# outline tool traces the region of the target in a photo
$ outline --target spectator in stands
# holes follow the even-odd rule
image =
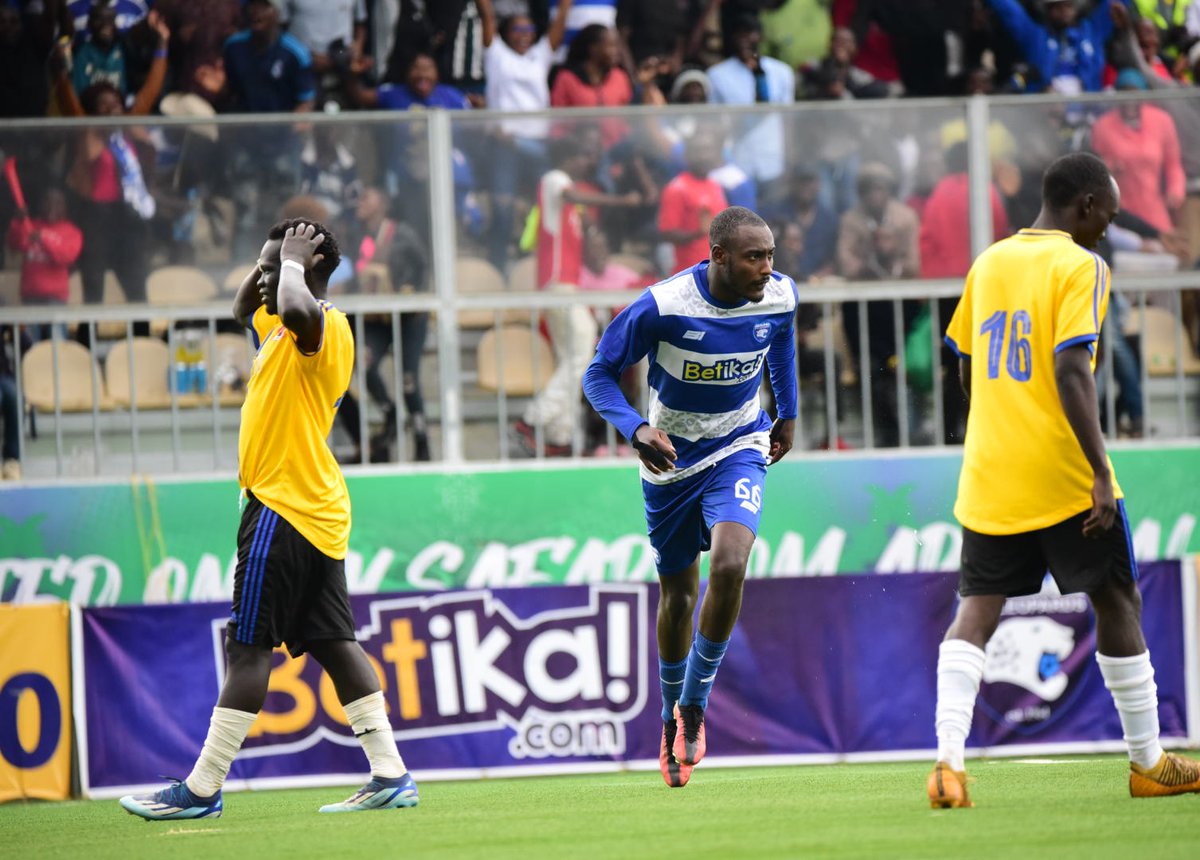
[[[831,33],[827,55],[815,63],[801,67],[800,73],[803,84],[803,98],[813,100],[831,100],[877,98],[900,94],[898,90],[876,79],[868,72],[853,65],[858,53],[857,38],[850,28],[838,27]]]
[[[837,254],[839,273],[848,280],[887,280],[916,277],[920,270],[918,239],[919,223],[914,212],[895,198],[895,180],[891,170],[880,164],[870,163],[863,166],[858,179],[858,204],[842,216]],[[868,355],[874,422],[875,444],[887,447],[899,444],[899,414],[896,390],[897,355],[898,347],[895,337],[893,303],[889,301],[867,301],[868,333],[860,330],[857,303],[849,302],[843,305],[843,325],[852,351],[857,358],[865,349]],[[903,331],[908,331],[919,310],[918,302],[905,301],[903,305]]]
[[[890,38],[904,94],[915,97],[947,95],[957,91],[966,68],[964,61],[965,40],[973,11],[971,3],[960,0],[858,0],[852,27],[858,39],[865,38],[869,25],[874,24]]]
[[[838,215],[820,200],[820,174],[812,163],[802,162],[792,169],[788,182],[784,186],[785,196],[763,204],[764,217],[792,237],[795,257],[786,267],[777,262],[777,270],[794,273],[798,281],[823,278],[834,273],[839,221]]]
[[[119,128],[90,127],[78,134],[67,184],[75,196],[72,206],[85,239],[79,262],[84,302],[98,303],[104,300],[104,272],[113,270],[129,302],[145,302],[149,224],[158,207],[145,179],[153,160],[139,152],[134,136]],[[96,83],[77,96],[66,73],[60,49],[57,57],[54,90],[63,116],[121,116],[126,114],[120,92],[107,82]],[[151,68],[146,84],[138,93],[128,115],[147,115],[157,100],[166,72],[169,29],[160,17],[154,22],[161,49]],[[87,326],[79,327],[79,339],[87,344],[90,340]],[[134,324],[136,334],[148,333],[148,322]]]
[[[22,477],[20,455],[21,413],[15,375],[17,348],[23,352],[31,345],[28,336],[21,328],[18,343],[13,342],[13,326],[3,326],[0,332],[0,419],[3,423],[3,437],[0,443],[0,481],[19,481]]]
[[[763,53],[781,60],[793,68],[798,68],[819,58],[827,47],[832,29],[832,23],[828,0],[768,0],[760,16],[764,37],[762,45]]]
[[[1080,20],[1076,0],[1044,0],[1046,23],[1037,22],[1018,0],[987,0],[988,4],[1017,43],[1031,70],[1025,88],[1031,92],[1050,90],[1066,95],[1100,91],[1105,60],[1105,46],[1115,27],[1109,0],[1098,0],[1093,10]],[[1127,0],[1112,0],[1117,4],[1128,5]]]
[[[600,26],[614,32],[617,26],[618,8],[619,0],[575,0],[567,16],[563,47],[569,48],[576,38],[589,26]],[[547,5],[549,18],[556,17],[563,0],[548,0]],[[560,50],[559,59],[563,59],[563,54]]]
[[[280,19],[287,31],[307,48],[312,58],[313,71],[318,75],[334,71],[330,57],[331,46],[337,45],[349,49],[353,64],[361,64],[364,56],[368,16],[365,0],[283,0],[279,4],[281,12]]]
[[[1115,33],[1112,40],[1112,51],[1109,64],[1105,68],[1103,83],[1105,89],[1114,87],[1120,66],[1140,68],[1144,65],[1151,75],[1168,81],[1174,79],[1172,72],[1163,61],[1159,53],[1161,43],[1159,31],[1153,22],[1146,18],[1138,18],[1130,24],[1128,11],[1124,7],[1115,6],[1112,10]],[[1124,58],[1123,63],[1117,58]]]
[[[156,0],[155,9],[163,16],[172,32],[172,42],[170,48],[170,77],[173,82],[172,92],[194,93],[213,103],[224,86],[225,78],[223,55],[224,44],[237,30],[241,15],[241,3],[237,0]]]
[[[762,32],[757,19],[744,19],[733,28],[728,46],[731,56],[707,70],[712,87],[712,101],[719,104],[750,105],[758,103],[791,104],[795,96],[795,75],[792,69],[780,61],[759,55]],[[760,186],[783,175],[786,162],[785,128],[780,113],[753,114],[742,118],[734,143],[733,160]]]
[[[642,205],[641,194],[614,195],[581,188],[596,175],[599,153],[585,142],[581,134],[553,139],[552,160],[557,166],[542,178],[538,188],[537,288],[554,292],[578,292],[582,276],[585,217],[595,217],[582,210],[604,207],[629,207]],[[582,376],[594,351],[598,331],[596,320],[589,308],[577,305],[546,310],[545,317],[556,359],[555,372],[527,407],[522,420],[515,423],[518,437],[529,453],[535,453],[536,426],[543,426],[547,455],[570,455],[579,411]]]
[[[537,40],[535,24],[528,15],[509,16],[497,22],[491,0],[479,0],[484,26],[486,85],[486,102],[489,109],[502,112],[545,110],[550,107],[549,75],[555,52],[563,41],[567,14],[572,6],[572,0],[564,0],[547,33]],[[550,130],[547,120],[525,119],[499,121],[491,130],[491,216],[488,258],[502,272],[507,270],[514,229],[514,199],[518,188],[532,188],[549,167],[545,141]]]
[[[72,80],[76,93],[81,93],[93,84],[103,82],[111,84],[123,97],[127,91],[126,80],[126,59],[124,47],[118,39],[115,8],[109,0],[99,0],[91,6],[87,16],[86,36],[75,48],[73,55]]]
[[[35,33],[26,29],[19,8],[4,4],[0,9],[0,118],[31,117],[45,115],[48,99],[48,90],[45,69],[45,58],[49,52],[50,42]]]
[[[1192,0],[1133,0],[1133,6],[1137,11],[1139,18],[1146,21],[1155,28],[1156,34],[1165,45],[1165,55],[1172,60],[1186,56],[1189,44],[1200,37],[1200,6]]]
[[[618,41],[614,30],[601,24],[590,24],[582,29],[570,45],[563,68],[558,73],[551,88],[550,100],[553,107],[618,107],[630,104],[633,97],[633,85],[629,74],[618,63]],[[605,148],[611,148],[624,141],[629,135],[630,125],[620,117],[607,117],[600,122]]]
[[[1093,149],[1107,164],[1121,189],[1121,208],[1146,221],[1161,232],[1173,232],[1176,212],[1185,204],[1186,180],[1181,160],[1179,139],[1174,122],[1166,111],[1151,104],[1125,101],[1100,118],[1093,126],[1092,141]],[[1118,91],[1147,90],[1147,82],[1140,71],[1125,68],[1118,75],[1116,84]]]
[[[147,16],[153,3],[149,0],[70,0],[65,5],[65,14],[70,26],[62,28],[68,33],[81,33],[87,28],[90,13],[97,5],[110,5],[115,13],[115,23],[118,32],[123,34]]]
[[[892,38],[874,21],[858,19],[857,13],[860,0],[832,0],[831,15],[834,28],[850,28],[855,34],[858,50],[855,60],[855,65],[889,87],[899,88],[900,82],[899,66],[895,54]]]
[[[721,165],[721,141],[718,135],[706,130],[695,133],[684,145],[686,167],[663,188],[658,219],[658,227],[661,240],[673,246],[674,256],[671,272],[677,272],[708,259],[709,249],[709,227],[714,216],[728,206],[721,184],[708,177]]]
[[[950,146],[945,155],[945,175],[937,182],[923,209],[919,234],[920,274],[922,278],[964,278],[972,261],[967,150],[966,141],[959,141]],[[948,443],[961,443],[965,431],[966,409],[958,374],[958,354],[943,344],[941,348],[941,368],[940,381],[943,393],[944,417],[943,438]],[[992,214],[992,240],[997,241],[1009,235],[1010,231],[1002,200],[995,186],[989,186]],[[951,298],[938,301],[939,321],[948,322],[956,307],[957,299]]]
[[[270,0],[246,0],[244,12],[248,28],[228,38],[224,47],[224,67],[227,83],[218,101],[219,106],[235,111],[248,113],[305,112],[313,110],[316,95],[311,55],[306,47],[295,37],[281,30],[278,11]]]
[[[322,203],[333,222],[339,221],[345,213],[355,207],[362,188],[354,155],[338,140],[343,128],[330,124],[317,124],[313,128],[301,153],[300,164],[300,193],[314,196]]]
[[[370,186],[362,191],[355,211],[358,241],[354,265],[359,291],[364,294],[423,292],[429,289],[429,259],[425,244],[410,226],[388,217],[389,200],[381,189]],[[398,411],[380,372],[382,362],[393,347],[391,316],[367,314],[363,322],[364,343],[360,345],[358,359],[364,362],[367,392],[385,416],[382,428],[370,437],[370,463],[394,461],[391,449],[397,434]],[[400,314],[402,391],[412,437],[411,458],[417,461],[429,461],[431,456],[420,376],[420,365],[427,334],[429,313]],[[359,438],[359,403],[348,393],[338,412],[357,446]],[[361,462],[361,451],[354,459]]]
[[[673,79],[682,69],[688,37],[693,25],[690,15],[690,0],[618,0],[617,6],[616,27],[629,51],[634,67],[652,58],[659,62],[661,75],[668,80]]]
[[[29,305],[65,305],[69,299],[69,270],[79,257],[83,244],[83,236],[79,228],[68,219],[66,198],[61,189],[51,187],[42,192],[32,217],[26,212],[20,212],[10,225],[7,238],[8,247],[23,255],[20,283],[21,303]],[[33,340],[39,340],[50,336],[50,325],[31,326],[30,334]]]
[[[460,90],[440,82],[438,67],[435,57],[427,51],[420,51],[413,55],[404,69],[400,84],[385,83],[377,88],[367,87],[353,77],[347,78],[348,93],[355,106],[368,109],[407,110],[415,108],[471,109],[471,104]]]

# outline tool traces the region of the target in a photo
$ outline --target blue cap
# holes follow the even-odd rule
[[[1115,88],[1118,90],[1147,90],[1148,86],[1144,76],[1140,71],[1134,68],[1125,68],[1120,71],[1117,76],[1115,82]]]

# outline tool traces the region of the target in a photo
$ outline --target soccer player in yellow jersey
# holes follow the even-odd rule
[[[963,754],[985,662],[985,646],[998,625],[1006,597],[1038,593],[1047,568],[1063,593],[1086,592],[1097,616],[1097,661],[1120,716],[1131,759],[1130,792],[1141,797],[1200,791],[1200,764],[1162,751],[1154,674],[1141,626],[1137,570],[1123,499],[1101,436],[1094,376],[1096,349],[1111,290],[1108,266],[1092,251],[1119,210],[1120,191],[1103,162],[1089,153],[1072,153],[1054,161],[1043,177],[1042,208],[1033,226],[992,246],[974,261],[945,339],[961,358],[961,376],[970,407],[955,514],[963,526],[958,610],[938,653],[936,710],[937,760],[926,786],[933,807],[970,807]]]
[[[252,330],[258,350],[247,387],[239,439],[239,478],[245,502],[239,531],[232,614],[226,636],[227,672],[201,753],[188,779],[151,794],[121,798],[123,808],[150,821],[218,817],[224,808],[220,791],[234,758],[266,700],[273,648],[285,643],[293,657],[309,651],[329,674],[353,732],[361,742],[371,767],[371,780],[346,801],[321,807],[322,813],[410,807],[418,804],[418,791],[397,750],[378,679],[355,635],[344,570],[350,524],[350,502],[344,479],[326,443],[340,400],[349,383],[354,360],[354,344],[346,316],[324,299],[329,277],[340,262],[334,237],[321,224],[287,221],[272,226],[255,268],[243,281],[234,300],[233,317]]]

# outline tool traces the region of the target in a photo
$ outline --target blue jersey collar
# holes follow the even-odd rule
[[[695,265],[691,270],[698,288],[702,296],[707,302],[716,307],[726,309],[732,309],[740,307],[748,303],[748,298],[731,304],[717,299],[710,293],[707,273],[710,263],[708,259]]]

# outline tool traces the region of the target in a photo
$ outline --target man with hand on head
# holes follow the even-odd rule
[[[227,672],[200,756],[187,779],[151,794],[123,797],[120,803],[128,812],[149,820],[219,818],[223,809],[221,789],[235,757],[265,702],[274,648],[285,643],[293,658],[309,651],[330,676],[353,733],[360,740],[371,767],[371,779],[346,801],[321,807],[322,813],[413,807],[419,802],[417,787],[398,752],[377,675],[356,639],[344,568],[350,525],[350,500],[344,479],[326,441],[354,365],[354,343],[346,316],[325,300],[329,278],[341,259],[336,239],[321,224],[285,221],[272,226],[255,267],[242,282],[234,299],[233,316],[252,331],[258,348],[243,405],[239,442],[239,482],[244,492],[232,610],[226,636]]]

